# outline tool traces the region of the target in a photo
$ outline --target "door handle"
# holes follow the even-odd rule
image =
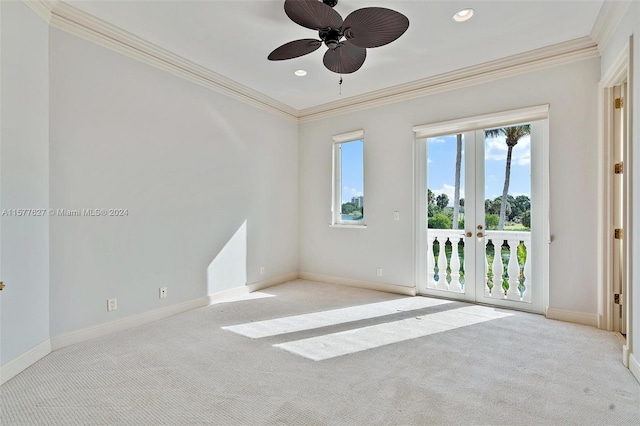
[[[465,236],[468,238],[471,238],[473,235],[473,233],[471,232],[466,232]]]
[[[0,282],[0,291],[2,291],[5,287],[4,283],[1,281]]]
[[[482,232],[478,232],[477,234],[477,238],[480,239],[484,238],[484,234]]]

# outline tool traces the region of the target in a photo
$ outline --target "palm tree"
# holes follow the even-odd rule
[[[462,134],[457,134],[457,148],[455,176],[455,188],[454,199],[453,222],[452,229],[458,229],[459,218],[460,198],[460,183],[461,165],[462,143]]]
[[[531,131],[530,124],[515,126],[503,128],[491,129],[485,131],[485,137],[490,137],[505,136],[505,141],[507,145],[508,149],[506,161],[505,178],[500,210],[498,230],[502,230],[504,226],[507,201],[510,179],[510,172],[512,157],[512,150],[523,136],[530,135]]]

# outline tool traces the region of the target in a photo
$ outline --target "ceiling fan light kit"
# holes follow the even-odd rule
[[[393,10],[377,7],[369,7],[355,10],[343,20],[340,14],[332,8],[339,2],[336,0],[284,0],[284,11],[291,20],[303,27],[318,31],[318,39],[302,39],[286,43],[279,47],[269,54],[268,59],[274,61],[291,59],[311,53],[319,48],[323,43],[328,48],[324,55],[323,62],[326,68],[336,73],[347,74],[357,71],[363,64],[366,58],[366,49],[382,46],[392,42],[398,38],[408,29],[409,21],[406,16]]]

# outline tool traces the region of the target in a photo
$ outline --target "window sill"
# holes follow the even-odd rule
[[[367,227],[367,225],[363,224],[343,224],[337,223],[339,224],[330,224],[329,227],[336,228],[347,228],[362,229],[366,229]]]

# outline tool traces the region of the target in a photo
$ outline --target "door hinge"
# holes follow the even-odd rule
[[[614,173],[617,174],[622,174],[624,170],[623,166],[623,162],[619,162],[614,165]]]
[[[619,294],[614,294],[614,304],[621,304],[621,295]]]
[[[0,291],[2,291],[5,287],[4,283],[1,281],[0,282]]]
[[[615,109],[619,109],[623,108],[624,104],[623,102],[623,98],[621,96],[620,98],[616,98],[614,102]]]
[[[623,229],[619,228],[616,228],[614,231],[614,238],[617,239],[623,239]]]

